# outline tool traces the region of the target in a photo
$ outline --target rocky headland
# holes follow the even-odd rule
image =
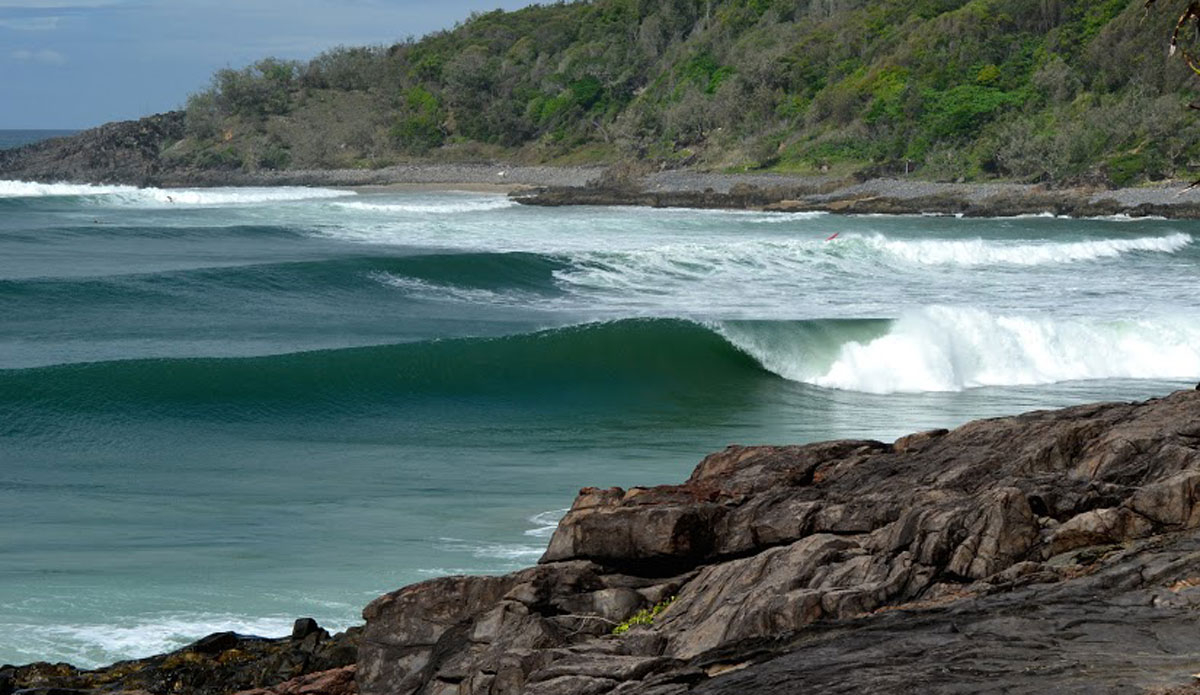
[[[612,695],[832,692],[1194,693],[1200,655],[1200,391],[1183,391],[1145,402],[1097,404],[989,420],[904,437],[894,442],[837,441],[798,446],[731,447],[704,459],[685,483],[651,488],[582,489],[537,566],[503,576],[459,576],[430,580],[381,597],[364,609],[365,628],[334,637],[301,620],[292,639],[260,640],[223,633],[172,654],[90,672],[46,664],[0,669],[0,693],[146,692],[160,694],[279,693]]]
[[[774,174],[725,174],[688,171],[660,171],[632,177],[599,176],[585,185],[557,185],[513,192],[514,199],[523,204],[539,206],[606,205],[771,211],[776,212],[822,212],[840,214],[910,214],[957,215],[967,217],[1003,217],[1046,214],[1066,217],[1149,216],[1179,219],[1200,219],[1200,189],[1181,182],[1166,182],[1152,186],[1116,189],[1091,186],[1055,187],[1042,184],[1004,183],[947,183],[908,178],[855,178],[805,177]]]
[[[641,163],[583,167],[534,165],[511,162],[441,162],[417,160],[410,163],[369,169],[283,169],[201,168],[172,157],[171,148],[185,137],[185,120],[182,112],[170,112],[132,121],[112,123],[74,135],[0,151],[0,180],[94,183],[168,187],[201,186],[379,186],[410,184],[448,188],[486,186],[508,191],[522,204],[544,206],[585,205],[622,205],[857,214],[933,214],[984,217],[1048,214],[1075,217],[1093,217],[1118,215],[1200,219],[1200,187],[1192,188],[1185,182],[1164,182],[1147,186],[1113,189],[1097,186],[1061,186],[1021,183],[952,183],[921,180],[918,176],[885,178],[814,176],[759,173],[716,173],[691,169],[651,170]]]

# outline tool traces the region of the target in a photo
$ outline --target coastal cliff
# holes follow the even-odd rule
[[[0,693],[78,692],[224,693],[256,687],[255,693],[429,693],[627,694],[845,692],[1193,692],[1200,654],[1194,640],[1200,581],[1200,391],[1183,391],[1142,403],[1097,404],[973,422],[956,429],[917,433],[892,442],[838,441],[799,446],[732,447],[707,457],[684,484],[632,489],[584,489],[560,524],[538,566],[503,576],[445,577],[410,586],[377,599],[364,609],[365,629],[333,638],[299,622],[294,639],[257,643],[225,634],[172,655],[85,673],[46,664],[0,670]],[[323,658],[282,658],[279,649]],[[172,669],[190,669],[191,680],[172,676]],[[230,674],[222,679],[195,675],[206,670]]]

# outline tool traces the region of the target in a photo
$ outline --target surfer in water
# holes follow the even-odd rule
[[[840,232],[836,232],[824,240],[827,242],[831,241],[837,238],[840,234]]]

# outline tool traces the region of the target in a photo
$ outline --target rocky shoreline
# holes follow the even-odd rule
[[[1131,216],[1200,219],[1200,188],[1189,188],[1185,182],[1167,182],[1135,188],[1060,187],[1015,183],[942,183],[909,178],[844,178],[774,174],[731,174],[685,170],[645,171],[630,163],[607,168],[530,165],[507,162],[416,162],[374,169],[316,170],[283,170],[199,169],[180,165],[164,155],[170,144],[184,138],[184,119],[178,111],[131,121],[112,123],[65,138],[58,138],[0,152],[0,180],[118,184],[167,187],[202,186],[371,186],[414,185],[451,188],[481,186],[511,192],[518,203],[543,206],[604,205],[870,214],[930,214],[990,217],[1048,214],[1074,217]]]
[[[598,179],[584,186],[557,186],[513,193],[515,199],[522,204],[540,206],[611,205],[851,214],[957,215],[967,217],[1005,217],[1031,215],[1049,215],[1080,218],[1117,216],[1200,219],[1200,189],[1176,181],[1153,186],[1112,190],[1086,187],[1052,188],[1041,185],[1010,183],[944,183],[905,179],[836,180],[826,178],[767,175],[711,174],[681,171],[661,172],[614,183]]]
[[[366,627],[333,637],[300,620],[291,639],[261,640],[222,633],[176,653],[90,672],[46,664],[0,668],[0,695],[73,695],[93,693],[413,694],[650,695],[823,692],[1197,693],[1200,650],[1194,638],[1200,604],[1200,391],[1182,391],[1143,403],[1103,403],[988,420],[904,437],[894,442],[837,441],[798,446],[731,447],[704,459],[685,483],[651,488],[582,490],[537,566],[503,576],[447,577],[416,584],[379,598],[364,609]]]

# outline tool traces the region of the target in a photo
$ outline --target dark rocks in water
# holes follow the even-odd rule
[[[328,633],[318,625],[317,621],[311,618],[301,618],[294,621],[293,631],[291,637],[292,640],[303,640],[311,635],[324,633],[323,638],[328,638]]]
[[[258,638],[241,636],[233,632],[222,632],[211,634],[184,648],[191,652],[210,655],[218,654],[236,647],[242,640],[253,640]]]
[[[333,636],[317,626],[314,621],[301,639],[271,639],[240,635],[230,632],[215,633],[175,652],[139,660],[123,662],[101,669],[86,671],[64,664],[38,664],[0,669],[0,692],[7,686],[18,692],[27,691],[44,693],[51,689],[75,692],[149,693],[155,695],[222,695],[255,689],[288,695],[315,694],[324,691],[300,689],[303,684],[354,681],[344,671],[356,662],[361,628],[355,628]],[[331,676],[336,670],[341,676]]]
[[[560,524],[539,566],[500,577],[449,577],[409,586],[369,604],[356,677],[363,695],[422,693],[630,694],[848,692],[1135,692],[1190,687],[1200,653],[1193,639],[1200,583],[1200,392],[1184,391],[1145,403],[1093,405],[969,423],[952,431],[931,431],[894,442],[842,441],[791,447],[732,447],[706,458],[683,485],[630,489],[584,489]],[[612,628],[657,605],[657,617],[616,636]]]

